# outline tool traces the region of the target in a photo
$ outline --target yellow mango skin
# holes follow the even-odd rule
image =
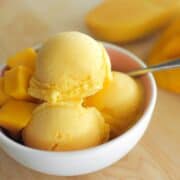
[[[37,54],[34,49],[31,48],[27,48],[23,50],[10,57],[7,59],[7,63],[8,67],[9,67],[11,68],[16,67],[20,65],[25,66],[32,69],[33,71],[35,68],[35,63],[37,56]]]
[[[17,66],[5,72],[4,79],[4,90],[6,94],[16,99],[22,100],[26,100],[31,99],[30,95],[28,95],[27,90],[28,92],[29,82],[30,79],[32,74],[31,70],[24,66]]]
[[[9,131],[11,134],[15,134],[17,135],[28,123],[31,120],[32,112],[35,108],[38,105],[36,104],[24,101],[14,100],[12,99],[8,101],[4,104],[0,110],[0,127],[2,127]]]
[[[0,106],[1,106],[6,102],[8,102],[6,101],[10,98],[4,91],[4,78],[2,77],[0,77]]]
[[[112,42],[121,42],[123,43],[132,41],[147,35],[153,32],[166,24],[172,17],[176,12],[178,0],[174,0],[170,1],[164,0],[157,1],[157,0],[116,0],[106,0],[101,4],[87,14],[86,23],[91,32],[98,38],[104,40]]]
[[[169,26],[164,32],[161,36],[157,43],[155,45],[149,57],[148,62],[149,65],[152,65],[160,63],[167,61],[167,59],[173,59],[177,57],[180,57],[180,17],[179,17],[174,21],[169,25]],[[174,92],[178,94],[180,94],[180,69],[171,69],[173,70],[169,70],[157,72],[154,73],[158,86],[172,92]]]

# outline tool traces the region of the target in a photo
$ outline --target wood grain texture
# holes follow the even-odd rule
[[[25,180],[72,180],[100,180],[122,180],[180,180],[180,129],[180,96],[160,90],[158,92],[158,99],[155,112],[149,127],[143,138],[129,154],[117,163],[105,169],[95,173],[83,176],[71,177],[58,177],[45,175],[28,169],[20,165],[10,158],[0,149],[0,180]],[[31,46],[46,39],[49,36],[59,31],[72,30],[78,30],[84,32],[88,32],[84,24],[84,16],[86,12],[100,1],[96,0],[80,0],[76,1],[70,0],[41,0],[37,1],[27,0],[0,0],[0,63],[4,63],[6,58],[11,54],[24,47]],[[159,35],[153,35],[155,36],[124,46],[128,49],[135,53],[142,58],[145,59],[151,47],[153,42]]]

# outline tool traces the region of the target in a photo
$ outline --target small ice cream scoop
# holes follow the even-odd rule
[[[169,69],[176,68],[180,68],[180,58],[172,60],[169,60],[164,63],[159,64],[151,66],[144,68],[139,69],[128,72],[127,74],[133,77],[135,77],[146,74],[146,73],[151,72],[159,71]]]

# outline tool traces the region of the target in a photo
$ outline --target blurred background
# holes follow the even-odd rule
[[[36,1],[28,0],[0,0],[0,36],[0,55],[3,59],[20,49],[26,47],[31,46],[44,40],[55,33],[62,31],[78,30],[84,32],[88,32],[84,22],[84,18],[87,12],[96,5],[102,1],[100,0],[76,0],[78,1],[70,0],[40,0]]]
[[[87,33],[97,39],[114,43],[128,49],[144,60],[149,65],[163,62],[167,59],[180,57],[180,9],[180,0],[37,0],[0,0],[0,62],[4,63],[7,57],[23,48],[32,46],[36,44],[44,41],[50,36],[62,31],[68,31],[75,30]],[[180,167],[180,146],[179,139],[180,135],[179,131],[180,123],[180,70],[177,69],[155,74],[159,89],[159,93],[156,111],[152,122],[148,131],[143,139],[131,153],[121,161],[107,169],[91,175],[73,178],[71,179],[118,179],[122,178],[127,179],[172,179],[176,180],[180,179],[179,167]],[[21,179],[25,178],[30,179],[60,179],[58,178],[39,174],[20,166],[10,159],[2,152],[0,154],[0,179]],[[11,173],[8,169],[12,169]]]
[[[1,58],[5,58],[9,55],[24,47],[31,46],[44,40],[48,37],[57,32],[64,31],[77,30],[83,32],[90,33],[89,29],[86,25],[85,18],[89,12],[93,10],[96,6],[108,0],[75,0],[77,1],[69,0],[40,0],[36,1],[30,0],[0,0],[0,29],[1,27],[0,36],[0,54]],[[102,16],[107,17],[107,16],[111,19],[116,21],[120,16],[120,22],[124,19],[130,22],[131,16],[141,18],[143,13],[148,10],[143,10],[143,6],[147,8],[150,13],[145,15],[148,23],[148,15],[151,18],[153,12],[155,12],[155,20],[159,19],[160,16],[164,15],[165,19],[163,22],[165,25],[169,19],[166,14],[170,11],[172,11],[171,8],[168,9],[169,4],[174,4],[175,0],[160,0],[156,1],[154,0],[155,4],[151,7],[146,7],[146,4],[149,0],[142,0],[138,1],[112,0],[116,5],[107,5],[106,9],[114,9],[114,7],[120,7],[120,10],[117,8],[117,12],[121,12],[119,16],[115,14],[111,16],[114,11],[110,10],[106,12],[102,12]],[[130,49],[136,53],[141,56],[145,55],[149,46],[152,46],[147,43],[147,40],[151,42],[154,37],[155,36],[146,38],[146,47],[143,46],[144,41],[141,40],[141,46],[132,40],[130,44],[124,46]],[[159,8],[163,7],[165,12],[156,12],[157,10],[156,6]],[[132,13],[131,12],[134,5],[136,6]],[[159,30],[159,26],[156,27],[158,28],[154,30]],[[169,16],[173,14],[170,12]],[[139,11],[141,13],[136,13]],[[128,20],[128,15],[130,16]],[[145,4],[142,4],[143,1]],[[159,2],[161,3],[159,6]]]

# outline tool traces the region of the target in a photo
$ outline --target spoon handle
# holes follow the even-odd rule
[[[146,73],[151,72],[163,70],[169,69],[176,68],[180,67],[180,58],[172,60],[171,60],[164,63],[159,64],[147,67],[142,69],[139,69],[126,73],[130,76],[134,77],[142,75]]]

